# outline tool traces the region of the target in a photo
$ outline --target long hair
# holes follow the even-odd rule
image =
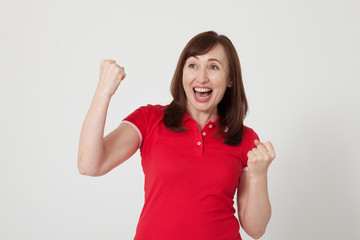
[[[163,119],[165,125],[168,129],[173,131],[182,132],[187,130],[184,126],[182,121],[186,110],[187,103],[186,96],[182,81],[183,74],[183,70],[186,60],[190,57],[204,54],[210,51],[216,44],[221,44],[225,49],[229,64],[229,75],[232,82],[232,86],[227,88],[222,99],[217,106],[219,117],[219,126],[217,129],[217,135],[227,127],[227,130],[224,134],[224,143],[231,146],[235,146],[241,143],[243,132],[243,122],[247,114],[248,106],[241,75],[240,62],[235,48],[230,40],[225,35],[220,35],[213,31],[207,31],[197,35],[190,40],[181,53],[171,84],[170,88],[173,99],[172,101],[165,110]]]

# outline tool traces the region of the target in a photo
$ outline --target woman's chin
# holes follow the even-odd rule
[[[212,104],[211,103],[207,101],[208,102],[199,102],[195,100],[191,100],[193,101],[188,102],[188,107],[187,105],[188,110],[203,112],[209,112],[209,113],[213,111],[216,107],[217,106],[212,106]]]

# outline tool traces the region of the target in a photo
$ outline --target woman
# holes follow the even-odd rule
[[[267,170],[275,155],[271,142],[262,143],[255,132],[243,124],[247,109],[247,102],[242,81],[238,56],[232,42],[225,36],[210,31],[196,35],[185,47],[180,57],[171,85],[171,92],[174,99],[168,106],[148,105],[139,108],[124,119],[119,127],[103,138],[103,134],[107,110],[111,97],[125,76],[124,68],[118,65],[112,60],[101,61],[100,79],[90,108],[84,122],[80,137],[78,163],[79,173],[94,176],[103,175],[129,158],[140,148],[145,179],[145,203],[137,226],[135,240],[178,240],[192,239],[201,240],[240,240],[239,223],[234,214],[233,200],[236,189],[238,193],[236,199],[238,210],[238,218],[243,229],[253,238],[261,238],[270,219],[271,211],[267,187]]]

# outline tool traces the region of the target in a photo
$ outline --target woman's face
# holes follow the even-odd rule
[[[217,115],[217,105],[222,99],[226,90],[226,88],[231,86],[231,83],[229,79],[229,65],[225,50],[221,44],[218,44],[208,52],[203,55],[200,55],[188,58],[185,63],[183,70],[183,85],[187,100],[187,110],[191,113],[197,113],[202,112],[211,114],[216,113]]]

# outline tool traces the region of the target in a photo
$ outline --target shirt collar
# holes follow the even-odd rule
[[[184,116],[184,120],[183,118],[184,122],[185,122],[191,119],[192,119],[188,113],[186,112],[185,112]]]
[[[209,123],[215,126],[217,126],[218,120],[219,122],[219,116],[220,116],[219,114],[213,122],[211,121],[209,121]]]
[[[208,124],[213,124],[211,125],[217,126],[218,120],[219,122],[219,116],[221,115],[218,115],[214,121],[209,121]],[[185,122],[191,119],[192,119],[190,115],[186,112],[185,112],[183,120]]]

